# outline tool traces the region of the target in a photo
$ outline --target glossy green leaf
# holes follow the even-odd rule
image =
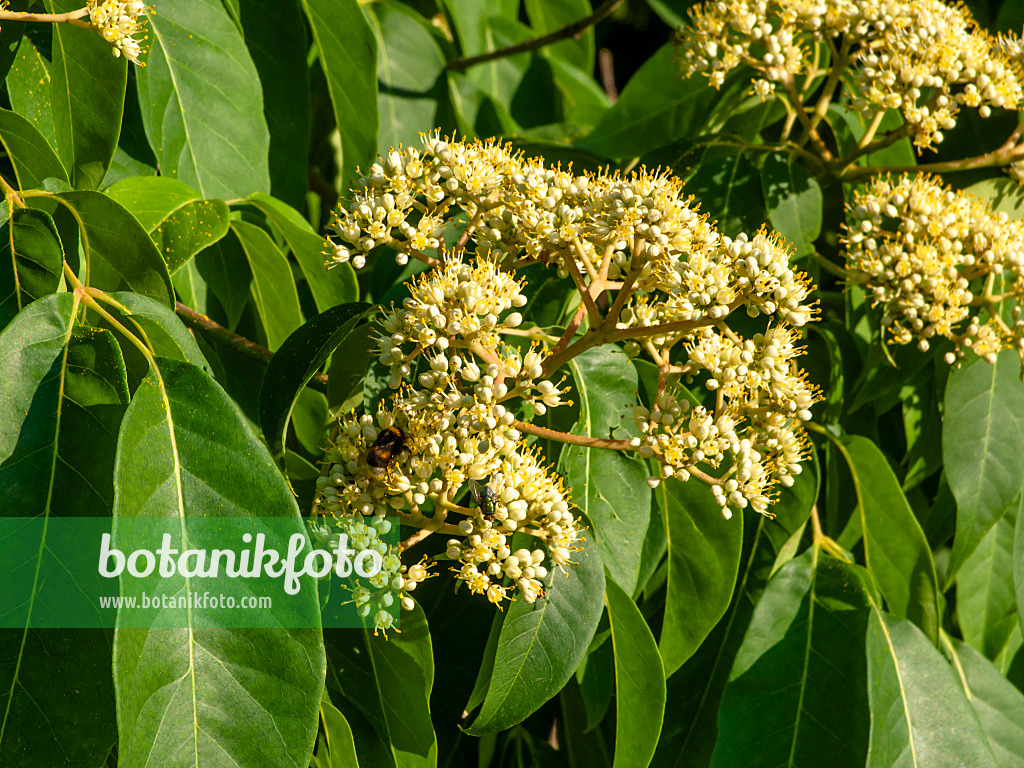
[[[956,577],[957,614],[963,638],[990,659],[996,659],[1006,646],[1013,631],[1020,624],[1014,590],[1013,566],[1014,532],[1019,510],[1010,508],[985,535],[978,547],[964,563]]]
[[[1004,176],[984,180],[968,186],[964,191],[969,194],[984,199],[994,212],[1004,212],[1013,220],[1024,220],[1024,191],[1014,179]]]
[[[377,72],[379,80],[378,106],[380,122],[376,151],[384,156],[392,147],[419,145],[419,133],[437,124],[440,95],[445,92],[445,58],[426,20],[406,5],[368,5],[368,18],[377,37]]]
[[[243,248],[253,275],[252,289],[254,301],[266,334],[268,348],[275,351],[292,332],[302,324],[302,317],[291,269],[285,256],[265,231],[254,225],[239,221],[231,221],[231,227]]]
[[[643,543],[650,520],[651,494],[637,489],[645,489],[649,468],[635,455],[566,445],[559,462],[565,467],[575,503],[591,524],[597,549],[612,578],[630,595],[634,592],[641,563]],[[638,386],[636,370],[620,350],[600,346],[578,356],[569,363],[575,383],[573,399],[579,399],[580,419],[573,433],[603,438],[634,435],[635,426],[622,420],[623,408],[635,401]]]
[[[590,134],[576,144],[580,147],[609,158],[623,158],[640,156],[654,147],[661,146],[679,138],[698,135],[706,131],[709,107],[718,96],[701,77],[696,77],[685,80],[680,77],[675,48],[668,43],[650,57],[631,78],[616,102]]]
[[[589,71],[581,70],[555,57],[549,61],[555,81],[554,86],[559,93],[562,120],[572,126],[594,127],[612,106],[608,96],[593,78]]]
[[[661,483],[655,493],[665,521],[669,557],[665,613],[658,645],[667,676],[671,676],[696,650],[725,613],[731,600],[737,576],[742,545],[743,519],[740,514],[728,522],[722,518],[721,509],[707,486],[697,481],[682,482],[670,480]]]
[[[364,14],[356,0],[301,0],[311,26],[321,65],[326,77],[338,129],[341,137],[342,165],[340,176],[342,188],[347,188],[355,178],[357,166],[366,169],[376,154],[378,125],[377,84],[376,63],[377,59],[376,40]]]
[[[261,211],[280,233],[295,257],[311,291],[318,310],[322,312],[334,306],[358,300],[359,290],[354,271],[350,264],[346,263],[327,268],[324,253],[324,241],[296,210],[278,200],[267,195],[253,194],[247,200]]]
[[[149,16],[148,30],[150,49],[145,66],[137,72],[139,100],[146,134],[158,161],[161,174],[177,178],[197,190],[205,198],[233,199],[255,192],[269,192],[270,184],[268,161],[269,133],[263,114],[263,98],[258,75],[240,31],[219,0],[162,0],[158,12]]]
[[[125,98],[128,61],[123,57],[114,57],[110,45],[92,29],[84,29],[68,24],[53,24],[51,80],[51,96],[55,134],[60,156],[69,173],[71,185],[79,189],[97,189],[104,177],[118,143]],[[75,0],[46,0],[46,7],[52,12],[70,12],[80,7]]]
[[[118,765],[124,768],[158,764],[164,768],[204,765],[272,765],[307,768],[317,731],[318,711],[324,684],[325,655],[319,629],[187,629],[117,629],[114,646],[114,675],[120,736]],[[295,501],[267,451],[235,405],[206,373],[187,363],[160,358],[135,393],[120,430],[115,482],[119,490],[114,511],[117,518],[162,517],[185,520],[200,515],[294,518],[297,531],[301,525]],[[293,597],[311,611],[318,610],[314,592],[308,589]]]
[[[789,158],[770,153],[765,158],[761,173],[761,183],[772,227],[790,243],[795,246],[794,256],[799,257],[814,251],[814,242],[822,230],[823,198],[820,186],[811,173],[803,166]]]
[[[971,646],[953,639],[951,643],[955,652],[954,664],[960,676],[960,682],[976,714],[994,754],[998,768],[1017,768],[1024,764],[1024,694],[1002,675],[994,665]]]
[[[0,336],[0,407],[9,417],[0,421],[0,494],[9,516],[109,516],[114,494],[112,472],[116,435],[128,398],[123,359],[109,332],[73,328],[72,322],[77,305],[71,293],[46,296],[27,307]],[[99,765],[116,738],[110,670],[110,634],[96,630],[5,630],[0,638],[0,762],[26,766],[64,766]]]
[[[595,546],[588,534],[583,534],[579,549],[573,556],[574,563],[564,571],[554,567],[544,595],[531,604],[522,599],[514,601],[508,610],[500,632],[491,682],[481,710],[466,732],[477,735],[505,730],[520,722],[560,691],[583,659],[602,614],[605,585],[604,569]]]
[[[240,6],[240,16],[247,46],[258,72],[263,94],[263,108],[270,136],[269,163],[272,194],[293,206],[303,206],[309,185],[308,170],[311,130],[309,71],[307,64],[308,43],[305,20],[299,0],[248,0]]]
[[[200,251],[225,236],[228,230],[230,211],[223,200],[202,200],[196,192],[182,182],[166,177],[134,177],[117,182],[106,190],[106,194],[129,210],[139,221],[160,249],[169,271],[173,274]]]
[[[173,309],[174,295],[166,265],[152,240],[135,218],[124,208],[102,193],[89,191],[63,193],[60,197],[74,209],[84,226],[88,244],[88,282],[90,286],[110,291],[126,290],[148,296]]]
[[[13,164],[18,190],[27,190],[41,187],[43,180],[50,177],[57,178],[67,182],[67,173],[63,166],[44,136],[25,118],[11,111],[0,109],[0,142]]]
[[[591,3],[587,0],[526,0],[524,4],[532,29],[537,37],[558,30],[588,17],[592,12]],[[591,72],[594,67],[595,46],[593,28],[588,28],[579,36],[556,42],[546,49],[547,53],[563,60],[584,71]]]
[[[15,209],[12,218],[0,231],[0,329],[4,328],[23,308],[36,299],[56,291],[60,283],[63,265],[63,250],[58,233],[51,217],[43,211],[32,209]]]
[[[367,633],[367,646],[376,682],[375,693],[379,698],[389,745],[398,768],[432,768],[437,765],[437,745],[430,714],[430,695],[434,680],[434,667],[430,632],[422,609],[417,605],[412,612],[403,612],[401,619],[401,634],[387,639]]]
[[[993,365],[973,356],[959,369],[951,372],[946,388],[943,433],[943,460],[948,481],[957,503],[956,534],[945,580],[947,586],[951,584],[959,569],[991,528],[1010,508],[1018,505],[1022,490],[1020,478],[1024,476],[1024,383],[1019,380],[1020,362],[1013,351],[1005,350]]]
[[[30,37],[24,37],[20,43],[6,83],[9,97],[14,111],[25,118],[44,136],[51,147],[57,147],[52,108],[50,102],[50,63],[41,53]]]
[[[931,551],[921,527],[909,505],[885,457],[875,444],[860,435],[841,438],[839,445],[849,465],[857,495],[860,524],[864,534],[864,555],[868,569],[877,583],[891,611],[899,617],[906,617],[918,625],[933,642],[937,642],[941,610],[939,605],[937,579]]]
[[[288,423],[297,399],[304,386],[320,369],[329,356],[343,344],[370,306],[364,303],[354,303],[334,307],[310,320],[288,337],[277,351],[269,364],[260,389],[259,404],[261,428],[271,453],[278,460],[282,460]],[[343,348],[339,354],[347,354]]]
[[[868,692],[872,716],[867,768],[888,768],[893,765],[910,768],[996,768],[995,757],[975,714],[949,665],[927,638],[910,622],[890,616],[874,606],[867,629]]]
[[[826,755],[830,766],[863,767],[868,744],[868,712],[865,679],[864,632],[868,616],[866,591],[857,567],[826,556],[816,546],[784,566],[772,579],[756,608],[734,662],[719,712],[719,733],[711,763],[714,768],[813,765]]]
[[[606,598],[615,659],[616,701],[616,732],[614,768],[646,768],[649,764],[657,742],[665,712],[665,674],[654,638],[643,616],[631,598],[612,579],[606,579]]]

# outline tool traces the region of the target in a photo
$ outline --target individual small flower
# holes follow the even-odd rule
[[[992,362],[1001,349],[1016,348],[1024,361],[1024,325],[1019,316],[1024,299],[1024,222],[1010,220],[1004,212],[994,213],[986,201],[942,185],[937,178],[923,175],[876,179],[862,192],[857,193],[850,207],[844,238],[850,282],[866,287],[874,304],[883,307],[882,323],[891,344],[915,344],[925,351],[937,337],[952,340],[953,350],[946,355],[947,362],[958,363],[970,351]],[[999,309],[1009,303],[1009,313]]]
[[[137,0],[122,2],[118,0],[88,0],[87,5],[90,21],[96,32],[111,45],[115,58],[124,55],[126,59],[137,65],[144,66],[139,60],[143,50],[135,36],[143,31],[146,20],[139,16],[148,10],[145,5]],[[148,39],[143,35],[142,40]]]

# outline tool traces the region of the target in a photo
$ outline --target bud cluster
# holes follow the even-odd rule
[[[764,98],[780,89],[792,88],[794,75],[809,73],[826,44],[832,56],[831,66],[842,72],[851,89],[851,107],[854,112],[884,113],[888,108],[900,111],[912,131],[916,145],[929,148],[943,140],[943,132],[954,128],[961,107],[975,108],[985,118],[993,108],[1018,109],[1024,99],[1024,78],[1019,41],[1013,38],[993,39],[977,26],[965,7],[932,0],[710,0],[691,11],[692,24],[680,32],[679,44],[686,75],[705,73],[713,86],[720,87],[731,70],[743,64],[755,71],[754,91]]]
[[[935,338],[951,339],[954,349],[945,356],[950,365],[964,358],[969,350],[992,363],[1000,350],[1014,347],[1024,360],[1024,321],[1020,315],[1024,296],[1024,223],[1009,219],[1004,212],[993,212],[986,201],[942,185],[938,179],[925,175],[877,179],[856,195],[848,213],[845,238],[850,283],[863,284],[871,294],[874,304],[883,306],[883,322],[893,343],[906,345],[916,340],[920,348],[926,351]]]
[[[139,64],[138,58],[144,51],[134,36],[144,29],[145,19],[140,19],[140,15],[147,11],[146,6],[138,0],[129,0],[125,2],[118,0],[88,0],[87,4],[91,24],[98,34],[111,45],[115,57],[123,56],[132,63]]]

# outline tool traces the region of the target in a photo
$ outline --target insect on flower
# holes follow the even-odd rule
[[[408,450],[408,441],[404,432],[396,426],[389,426],[381,431],[369,449],[366,456],[366,462],[375,477],[382,477],[393,460],[402,452]]]
[[[495,513],[495,494],[488,484],[482,486],[473,479],[469,479],[470,488],[475,501],[483,516],[488,519],[492,518]]]

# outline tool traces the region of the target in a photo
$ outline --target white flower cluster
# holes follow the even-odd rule
[[[147,10],[145,5],[137,0],[129,0],[125,2],[118,0],[104,0],[100,2],[89,0],[87,4],[91,25],[112,47],[115,58],[124,55],[131,63],[139,64],[138,58],[143,51],[135,35],[141,32],[145,24],[145,19],[140,20],[140,15]]]
[[[681,32],[679,44],[687,75],[705,73],[714,87],[720,87],[728,73],[742,63],[755,71],[754,91],[764,98],[792,80],[793,75],[808,73],[824,41],[834,55],[831,65],[850,72],[843,77],[852,87],[851,107],[855,112],[899,110],[912,129],[916,145],[927,148],[942,141],[944,132],[953,128],[960,107],[976,108],[986,118],[993,108],[1017,109],[1024,99],[1024,78],[1019,41],[1009,37],[996,41],[978,28],[965,7],[934,0],[710,0],[691,11],[692,24]]]
[[[964,358],[969,350],[991,362],[1001,349],[1015,348],[1024,360],[1024,322],[1021,318],[1021,306],[1024,302],[1024,222],[1010,220],[1004,212],[994,213],[985,201],[945,186],[937,178],[923,175],[876,179],[862,192],[857,193],[849,209],[845,238],[850,283],[864,284],[876,305],[884,306],[883,322],[894,344],[908,344],[915,340],[924,351],[937,336],[952,339],[955,348],[945,356],[950,365]]]
[[[435,528],[452,513],[464,516],[457,526],[447,523],[448,553],[472,591],[499,602],[510,596],[508,584],[526,600],[536,600],[549,567],[566,565],[579,531],[562,485],[528,448],[513,409],[538,415],[565,402],[563,385],[549,377],[573,350],[573,332],[587,311],[591,327],[580,339],[590,346],[623,341],[631,354],[646,348],[665,376],[702,380],[715,404],[688,417],[693,430],[673,425],[660,407],[642,417],[644,437],[611,446],[658,457],[664,477],[696,475],[713,486],[725,513],[749,505],[766,514],[774,484],[791,482],[808,447],[799,427],[817,396],[795,365],[797,330],[815,316],[806,277],[789,268],[789,251],[771,234],[723,238],[683,195],[681,181],[668,173],[578,174],[529,159],[499,143],[446,140],[424,135],[421,148],[396,149],[369,170],[349,203],[338,210],[325,248],[329,264],[348,261],[360,268],[370,254],[385,246],[402,264],[415,257],[434,267],[409,283],[409,298],[380,318],[376,355],[389,372],[390,395],[373,415],[345,415],[333,433],[319,504],[327,514],[384,515],[398,510],[415,524]],[[533,264],[552,268],[592,295],[554,352],[535,341],[530,346],[508,344],[508,337],[538,336],[521,327],[526,295],[517,271]],[[491,496],[486,511],[456,503],[468,482],[482,483]],[[747,341],[725,323],[741,307],[758,329]],[[545,549],[512,551],[507,536],[524,531],[546,545]],[[382,473],[379,440],[394,446],[398,434],[404,441]]]

